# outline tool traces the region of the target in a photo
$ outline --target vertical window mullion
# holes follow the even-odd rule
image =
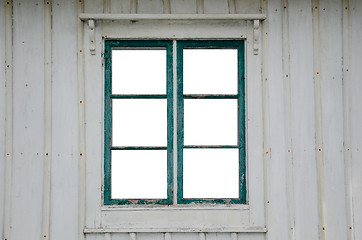
[[[169,41],[166,48],[167,74],[167,82],[166,87],[167,87],[166,91],[167,95],[167,200],[167,204],[172,204],[174,200],[173,197],[174,186],[173,179],[173,138],[174,130],[173,115],[174,117],[173,108],[173,43]]]
[[[244,43],[238,47],[238,136],[239,158],[239,198],[242,203],[246,203],[246,145],[245,136],[246,138],[245,130],[245,126],[246,122],[245,117],[245,65],[244,58],[245,60],[244,51]]]
[[[111,65],[112,67],[111,56],[111,46],[106,41],[105,46],[105,52],[104,56],[105,62],[105,96],[104,125],[105,136],[104,141],[104,158],[105,156],[104,163],[104,204],[112,204],[114,203],[111,198],[111,158],[112,136],[112,102],[111,98],[112,88],[112,72]]]
[[[177,44],[176,52],[177,60],[177,147],[177,187],[177,199],[178,203],[181,203],[183,198],[183,156],[184,134],[184,110],[183,87],[183,44],[179,41]]]

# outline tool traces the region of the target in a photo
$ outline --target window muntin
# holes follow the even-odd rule
[[[173,197],[173,185],[172,174],[173,170],[172,149],[173,120],[172,95],[172,81],[177,81],[177,137],[177,146],[178,150],[177,161],[177,204],[198,203],[209,203],[238,204],[246,203],[245,156],[245,110],[244,51],[244,41],[177,41],[177,49],[172,49],[172,41],[118,41],[108,40],[105,45],[105,76],[106,80],[105,109],[105,181],[104,204],[175,204]],[[121,194],[111,194],[113,180],[111,162],[113,151],[123,151],[121,150],[150,151],[167,150],[167,198],[161,199],[153,199],[145,197],[136,197],[144,195],[137,194],[130,198]],[[153,145],[152,141],[141,146],[123,144],[119,146],[112,145],[112,137],[110,133],[112,121],[112,101],[121,99],[167,100],[167,145]],[[117,94],[111,94],[112,79],[111,56],[112,51],[121,49],[134,50],[159,50],[163,47],[167,52],[167,94],[162,94],[161,89],[148,91],[146,87],[141,91],[136,90],[130,91],[116,90]],[[224,117],[225,122],[213,128],[209,126],[209,131],[205,130],[199,137],[188,135],[188,115],[187,106],[198,105],[207,103],[211,119],[214,113],[212,109],[213,101],[215,106],[220,105],[219,110],[230,117]],[[206,54],[197,60],[205,60],[198,69],[199,73],[194,76],[190,73],[186,74],[190,80],[184,80],[184,72],[193,67],[184,68],[185,62],[191,59],[197,59],[193,51],[201,53],[210,52],[214,59],[207,59]],[[204,133],[215,131],[225,126],[227,132],[221,131],[225,139],[215,139],[210,142]],[[177,80],[172,78],[172,50],[176,51],[177,61]],[[227,179],[220,179],[216,182],[212,175],[219,173],[229,173]],[[209,194],[205,191],[189,191],[188,186],[194,186],[199,185],[204,190],[210,189]],[[223,58],[228,60],[227,67],[215,69]],[[202,164],[210,165],[209,169],[198,176],[196,172],[202,170]],[[222,192],[224,185],[234,185],[229,192]],[[213,67],[213,74],[203,74],[207,77],[202,78],[203,73]],[[196,156],[206,156],[201,159],[192,160]],[[185,84],[189,87],[187,91],[182,91]],[[184,130],[189,137],[184,138]],[[200,177],[209,181],[200,181]],[[211,192],[219,188],[219,192]],[[220,164],[222,158],[225,164]],[[223,151],[225,156],[220,158]],[[208,83],[206,88],[201,87]],[[210,68],[206,67],[209,62]],[[225,71],[225,76],[221,79]],[[193,163],[195,167],[191,169]],[[229,57],[220,57],[220,55]]]

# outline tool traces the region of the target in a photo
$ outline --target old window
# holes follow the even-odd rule
[[[178,41],[158,40],[105,40],[105,101],[104,128],[105,132],[104,151],[104,167],[105,175],[104,204],[152,204],[167,205],[199,203],[246,204],[246,190],[245,91],[244,40],[182,40]]]

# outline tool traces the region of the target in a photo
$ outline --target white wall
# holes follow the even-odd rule
[[[362,101],[361,61],[362,51],[362,2],[358,0],[313,0],[309,1],[289,0],[248,1],[218,0],[191,1],[166,0],[140,1],[134,5],[134,1],[96,0],[85,0],[84,12],[142,13],[258,13],[261,7],[268,19],[262,23],[262,76],[263,101],[260,106],[263,110],[264,154],[266,233],[238,233],[238,239],[267,239],[271,240],[288,239],[362,239],[362,156],[359,150],[362,143],[362,109],[360,105]],[[81,99],[78,79],[77,56],[88,49],[78,49],[78,1],[49,1],[52,10],[51,51],[45,49],[45,36],[49,33],[44,21],[48,9],[43,6],[48,2],[33,0],[12,2],[12,16],[5,14],[10,5],[4,0],[0,8],[0,96],[0,152],[2,156],[0,164],[0,234],[9,240],[26,239],[77,239],[82,228],[79,224],[79,171],[78,166],[81,139],[79,119],[81,104],[85,104],[85,111],[95,107],[102,112],[102,106],[92,106],[92,93],[97,93],[96,88],[102,87],[101,81],[97,86],[85,84],[85,99]],[[88,234],[86,239],[129,239],[128,233]],[[86,125],[86,142],[102,132],[101,118],[98,123],[90,121],[92,125]],[[198,233],[172,233],[172,239],[203,239]],[[45,57],[51,53],[51,90],[46,88],[47,78]],[[51,186],[49,194],[43,186],[48,180],[45,166],[46,152],[51,163],[50,181]],[[137,239],[160,239],[171,237],[160,233],[139,233]],[[228,233],[206,233],[206,239],[230,239],[235,236]],[[6,27],[13,17],[12,40],[6,46]],[[43,215],[47,210],[43,200],[50,196],[50,220],[48,224]],[[89,169],[86,187],[96,187],[89,176],[100,169]],[[101,202],[100,196],[85,195],[97,204]],[[50,119],[52,132],[45,131],[45,123]],[[92,226],[92,216],[87,215],[86,222]],[[12,57],[9,69],[4,60]],[[5,71],[11,71],[13,66],[13,77]],[[92,149],[87,149],[87,154],[93,154]],[[51,111],[45,105],[50,102]]]

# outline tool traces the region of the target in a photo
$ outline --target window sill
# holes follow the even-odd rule
[[[104,205],[101,209],[102,227],[105,229],[122,229],[123,232],[136,232],[142,229],[157,229],[157,232],[165,232],[186,231],[187,228],[194,229],[193,232],[199,232],[218,231],[222,229],[227,232],[237,232],[252,229],[256,225],[250,218],[251,213],[248,205],[241,205],[227,206],[223,205],[213,206],[209,205],[197,206],[196,205],[190,206],[154,206],[144,206],[140,207],[128,206],[121,207],[117,206],[112,207]]]
[[[206,204],[187,204],[185,205],[151,205],[147,206],[127,205],[113,205],[103,206],[101,207],[101,211],[145,211],[174,210],[248,210],[250,209],[249,205],[222,205],[216,204],[218,205]]]
[[[144,232],[151,233],[149,232],[156,233],[176,233],[180,232],[185,233],[183,232],[208,233],[216,232],[231,233],[266,233],[267,231],[266,227],[256,226],[250,227],[230,227],[226,228],[222,227],[222,228],[218,227],[206,228],[202,227],[184,228],[85,228],[84,231],[85,234],[111,233],[140,233]]]

